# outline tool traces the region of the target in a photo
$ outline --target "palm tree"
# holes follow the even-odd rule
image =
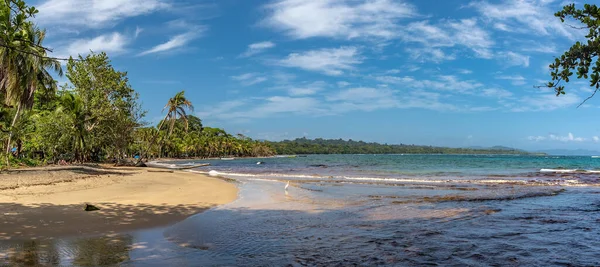
[[[56,91],[57,86],[55,81],[47,70],[52,69],[62,77],[62,68],[57,59],[47,58],[46,49],[42,47],[42,43],[45,38],[45,31],[39,29],[32,24],[26,24],[23,30],[22,39],[14,41],[20,50],[11,49],[7,47],[0,47],[0,89],[5,95],[5,103],[10,106],[16,106],[16,111],[12,121],[6,145],[6,160],[9,165],[8,159],[10,152],[13,129],[23,109],[30,109],[33,105],[35,92],[39,89]]]
[[[158,131],[159,133],[166,121],[169,123],[169,128],[167,136],[170,136],[174,128],[176,122],[178,118],[182,119],[185,124],[185,128],[187,132],[188,127],[188,123],[186,109],[193,111],[193,106],[191,102],[185,96],[183,91],[177,93],[174,97],[170,98],[166,105],[164,106],[163,111],[167,110],[167,113],[163,120],[160,123],[158,127]],[[146,152],[153,146],[159,134],[157,133],[154,137],[150,143]],[[142,160],[143,156],[140,156],[140,161]]]
[[[84,160],[86,147],[85,136],[96,124],[96,119],[92,117],[90,113],[85,108],[83,101],[80,97],[67,91],[61,100],[61,105],[58,111],[63,111],[71,117],[72,126],[75,132],[74,141],[74,151],[76,156],[82,163]]]

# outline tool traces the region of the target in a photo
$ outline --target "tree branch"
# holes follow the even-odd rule
[[[578,108],[584,104],[585,102],[594,97],[595,94],[597,93],[598,89],[595,89],[593,93],[582,102],[576,107]]]
[[[70,59],[68,58],[61,58],[53,57],[43,56],[37,53],[32,52],[16,48],[16,47],[9,46],[5,44],[1,43],[0,42],[0,47],[2,47],[26,54],[32,55],[40,58],[56,60],[67,61]],[[79,61],[79,59],[78,59],[74,59],[72,60]]]
[[[578,27],[571,25],[567,23],[565,23],[565,25],[573,29],[577,29],[579,30],[584,29],[588,29],[591,27],[587,26],[584,26]]]

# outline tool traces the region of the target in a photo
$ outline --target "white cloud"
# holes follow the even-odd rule
[[[276,116],[282,114],[310,114],[315,115],[320,114],[324,114],[319,108],[319,102],[317,99],[309,97],[297,97],[277,96],[273,96],[261,100],[259,104],[247,110],[241,110],[217,114],[215,115],[221,119],[245,119],[262,118]]]
[[[483,84],[473,80],[463,80],[451,75],[441,75],[435,76],[436,80],[421,79],[416,79],[410,76],[396,77],[398,76],[379,76],[375,77],[376,80],[383,83],[390,84],[401,85],[407,88],[426,89],[433,89],[443,91],[448,91],[454,93],[469,94],[473,94],[476,89],[483,87]]]
[[[338,87],[343,87],[341,88],[346,87],[350,85],[351,85],[351,83],[344,81],[340,81],[338,82],[337,83]]]
[[[548,139],[544,136],[530,136],[526,139],[533,141],[537,141],[536,142],[545,140]]]
[[[142,33],[144,29],[136,26],[136,32],[135,30],[134,38],[138,38],[138,36]]]
[[[584,142],[589,140],[586,138],[581,137],[577,137],[573,134],[569,132],[566,136],[562,136],[553,134],[549,134],[548,136],[530,136],[526,139],[537,142],[539,141],[543,141],[547,140],[550,141],[571,142]],[[594,136],[593,140],[596,142],[597,136]]]
[[[109,27],[127,18],[148,14],[161,10],[167,9],[171,6],[164,0],[88,0],[84,1],[80,0],[46,0],[35,6],[41,12],[35,16],[40,25],[62,25],[83,27],[98,28]]]
[[[521,47],[521,51],[528,52],[543,53],[550,54],[554,54],[558,53],[556,46],[553,44],[548,42],[543,44],[535,42],[529,42],[531,43],[526,43],[526,44],[522,49]]]
[[[452,60],[456,59],[455,55],[449,55],[445,54],[445,52],[438,48],[431,48],[426,47],[422,48],[410,48],[404,49],[409,53],[411,58],[423,62],[429,61],[438,63],[444,61]]]
[[[475,8],[483,16],[494,23],[495,28],[501,30],[518,32],[546,36],[553,36],[558,35],[571,39],[575,39],[574,31],[561,23],[559,19],[553,16],[556,8],[551,8],[546,5],[552,1],[541,1],[531,0],[527,1],[519,0],[508,0],[498,3],[490,3],[483,1],[472,2],[470,6]]]
[[[417,15],[415,9],[410,5],[401,1],[385,0],[279,0],[265,6],[269,14],[263,24],[281,30],[293,38],[302,39],[314,37],[326,37],[346,39],[359,38],[390,38],[399,35],[397,21]]]
[[[600,141],[600,137],[596,136],[593,136],[592,138],[594,142],[599,142]]]
[[[493,88],[490,88],[482,90],[482,95],[488,97],[504,98],[508,98],[513,96],[513,93],[509,91],[503,89]]]
[[[254,98],[241,100],[227,101],[208,107],[198,114],[207,119],[226,120],[236,122],[246,122],[255,119],[294,115],[317,116],[330,116],[355,111],[362,111],[366,112],[383,109],[398,108],[404,109],[417,108],[441,111],[458,111],[459,109],[453,105],[442,101],[443,97],[438,93],[416,90],[400,94],[395,90],[384,88],[358,87],[341,90],[324,96],[309,91],[310,87],[297,87],[298,91],[288,87],[288,94],[299,93],[298,95],[284,96],[274,96],[263,98]],[[317,82],[325,86],[322,82]]]
[[[247,104],[247,100],[230,100],[232,101],[227,101],[221,102],[216,105],[206,107],[204,111],[197,112],[197,115],[204,120],[204,118],[214,118],[219,115],[222,114],[226,113],[230,111],[243,106]]]
[[[529,65],[530,57],[528,56],[521,55],[521,54],[510,51],[506,52],[502,52],[498,54],[498,58],[504,65],[509,66],[519,66],[528,67]]]
[[[276,46],[276,44],[270,41],[266,41],[264,42],[254,43],[249,45],[247,51],[242,54],[241,57],[247,57],[264,52],[265,51]]]
[[[290,96],[304,96],[313,95],[321,91],[323,91],[326,86],[326,83],[321,81],[316,81],[318,82],[313,82],[308,84],[304,84],[297,86],[288,86],[286,89],[288,92]]]
[[[93,38],[85,39],[78,39],[73,41],[65,47],[67,49],[57,51],[52,54],[56,54],[58,58],[59,57],[67,57],[71,56],[76,57],[80,55],[84,56],[90,53],[90,51],[97,52],[105,52],[113,54],[121,53],[125,51],[125,47],[129,44],[130,40],[126,37],[120,33],[114,32],[115,33],[106,34],[98,36]]]
[[[526,84],[526,79],[520,75],[503,75],[501,76],[497,76],[496,79],[507,80],[511,82],[511,84],[516,85],[522,85]]]
[[[489,50],[494,43],[488,33],[478,26],[478,20],[472,19],[463,19],[458,22],[452,22],[448,24],[455,31],[454,34],[453,39],[457,44],[462,45],[473,50],[477,57],[484,58],[491,58],[491,53]]]
[[[238,81],[243,85],[245,86],[249,86],[264,82],[268,80],[267,78],[258,73],[246,73],[236,76],[231,76],[232,79]]]
[[[313,50],[300,53],[292,53],[285,58],[277,62],[277,64],[283,66],[300,68],[305,70],[321,72],[327,75],[337,76],[343,74],[345,71],[354,69],[354,65],[362,63],[362,60],[359,55],[358,49],[355,47],[341,47],[334,49],[327,49]]]
[[[457,71],[461,74],[472,74],[473,72],[473,71],[466,69],[460,69]]]
[[[538,94],[536,95],[525,96],[519,99],[517,103],[506,103],[504,107],[510,108],[514,112],[539,111],[550,111],[558,109],[571,107],[574,108],[581,103],[582,99],[578,96],[574,94],[569,94],[558,96],[558,97],[553,94]]]
[[[340,91],[325,98],[330,103],[331,101],[330,107],[332,112],[337,114],[356,110],[365,111],[371,111],[380,109],[399,108],[399,102],[396,98],[393,90],[383,88],[385,89],[362,87],[357,88],[352,88]]]
[[[139,56],[170,51],[175,49],[183,47],[193,40],[200,36],[200,32],[195,31],[191,31],[171,37],[167,42],[157,45],[149,49],[138,54]]]
[[[436,25],[432,24],[428,21],[421,21],[411,23],[402,28],[403,34],[401,38],[406,42],[413,42],[422,44],[424,48],[430,49],[435,48],[440,49],[461,46],[468,48],[474,53],[476,57],[487,59],[492,58],[493,54],[490,49],[494,44],[494,42],[489,34],[479,26],[477,19],[465,19],[456,21],[452,20],[448,21],[443,21]]]

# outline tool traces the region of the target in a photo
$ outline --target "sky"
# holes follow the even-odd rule
[[[301,137],[314,138],[340,138],[398,144],[414,144],[459,147],[503,145],[531,150],[562,148],[600,150],[600,97],[591,99],[578,108],[579,104],[593,92],[586,81],[574,79],[567,87],[567,94],[557,98],[551,89],[534,87],[549,82],[548,64],[576,41],[584,39],[585,33],[562,23],[552,15],[568,2],[548,0],[464,1],[452,0],[269,0],[40,0],[29,3],[41,10],[34,20],[47,31],[46,45],[52,48],[54,56],[65,57],[104,51],[109,55],[115,68],[127,72],[132,87],[138,91],[149,122],[156,123],[165,115],[160,111],[170,97],[182,89],[195,106],[193,113],[201,118],[205,126],[220,127],[233,134],[241,133],[256,139],[279,140]],[[66,77],[56,77],[63,84]]]

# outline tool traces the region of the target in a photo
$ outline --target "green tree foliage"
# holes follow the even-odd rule
[[[521,150],[499,147],[487,149],[454,148],[426,146],[410,145],[401,144],[397,145],[393,145],[374,143],[370,143],[359,141],[336,139],[324,139],[318,138],[313,140],[304,138],[300,138],[293,140],[286,140],[279,142],[269,142],[270,146],[274,148],[277,154],[371,154],[529,154]]]
[[[10,47],[0,47],[0,87],[4,96],[5,104],[11,107],[16,107],[10,127],[8,136],[6,142],[6,160],[8,165],[8,157],[12,144],[13,129],[19,117],[24,109],[30,109],[33,105],[36,90],[56,91],[56,83],[47,69],[52,69],[62,76],[62,70],[60,64],[57,60],[45,57],[46,52],[41,45],[45,37],[45,32],[38,29],[33,24],[25,24],[20,36],[21,40],[29,45],[20,45],[18,50]]]
[[[159,136],[159,131],[162,130],[164,124],[169,122],[169,128],[167,136],[170,136],[172,133],[176,122],[178,118],[184,121],[186,132],[188,128],[188,122],[187,118],[186,109],[193,111],[193,106],[191,102],[185,96],[185,92],[180,90],[174,97],[170,98],[165,106],[164,105],[163,112],[166,108],[167,113],[164,119],[160,122],[158,126],[158,130],[152,138],[148,145],[148,149],[154,145],[156,141]],[[146,153],[142,153],[140,160],[145,156],[147,156],[147,150]]]
[[[549,66],[552,79],[546,86],[550,88],[554,88],[557,95],[565,94],[565,87],[563,82],[568,83],[576,70],[577,79],[589,79],[591,87],[595,88],[594,92],[590,98],[595,94],[600,87],[600,61],[597,60],[600,53],[600,9],[595,5],[585,4],[583,9],[577,9],[574,3],[563,7],[564,9],[554,14],[564,23],[568,20],[574,20],[580,23],[582,27],[570,25],[569,26],[576,29],[588,29],[586,37],[588,42],[577,42],[567,51],[562,55],[554,60]]]
[[[98,159],[103,155],[114,158],[122,158],[128,146],[133,140],[133,130],[140,125],[140,121],[144,114],[138,101],[139,95],[131,87],[128,82],[127,73],[118,71],[113,68],[106,53],[92,54],[85,57],[79,56],[78,60],[70,59],[67,64],[67,76],[72,85],[69,89],[81,98],[82,108],[86,114],[85,121],[80,121],[84,126],[85,134],[89,136],[89,140],[83,148],[83,160]]]
[[[173,128],[165,128],[158,131],[154,128],[141,128],[136,131],[136,144],[142,144],[138,147],[149,147],[148,152],[152,157],[169,157],[180,158],[185,157],[204,158],[225,157],[232,156],[234,157],[271,156],[275,154],[273,149],[266,143],[253,140],[242,135],[234,136],[219,128],[203,127],[201,119],[193,115],[186,115],[175,120],[173,124]],[[161,141],[149,146],[152,139],[151,135],[157,136]],[[158,125],[165,124],[162,120]]]

